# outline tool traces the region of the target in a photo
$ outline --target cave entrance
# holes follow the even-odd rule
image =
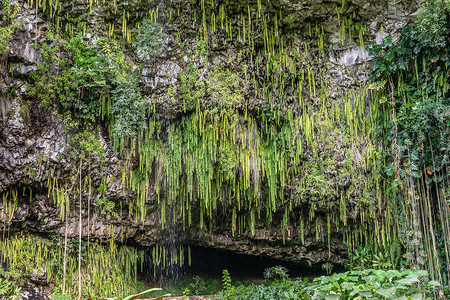
[[[282,266],[288,269],[288,274],[290,278],[295,278],[299,277],[312,279],[318,276],[325,275],[325,271],[317,267],[310,267],[305,264],[271,258],[264,256],[260,256],[240,254],[230,251],[204,247],[191,246],[191,266],[185,269],[185,272],[190,275],[198,275],[204,277],[221,278],[223,269],[227,269],[232,277],[241,280],[259,281],[264,279],[264,270],[271,267],[278,266]]]
[[[144,268],[143,272],[139,274],[141,279],[148,282],[158,282],[167,279],[179,278],[189,276],[199,276],[203,278],[212,278],[221,280],[223,270],[227,269],[233,279],[240,280],[248,280],[256,283],[264,281],[264,271],[268,268],[278,266],[287,267],[289,278],[294,279],[299,277],[312,279],[318,276],[327,274],[320,266],[309,266],[303,263],[289,261],[271,258],[266,256],[260,256],[241,254],[235,252],[214,248],[195,246],[189,246],[191,254],[190,257],[191,262],[188,266],[187,251],[185,251],[184,265],[181,268],[178,263],[155,266],[152,258],[154,254],[154,250],[150,247],[145,249],[144,264]],[[187,250],[188,246],[186,244],[183,249]]]

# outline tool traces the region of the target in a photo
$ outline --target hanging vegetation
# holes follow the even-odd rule
[[[143,259],[143,251],[111,243],[104,245],[82,241],[82,277],[78,279],[77,267],[79,262],[78,251],[78,240],[72,238],[67,244],[66,258],[64,255],[65,241],[56,235],[51,239],[43,239],[23,234],[19,234],[0,243],[2,264],[8,267],[1,271],[1,275],[16,282],[20,282],[27,276],[33,273],[39,278],[54,283],[53,293],[59,294],[63,292],[67,295],[75,297],[78,295],[78,280],[82,281],[82,294],[97,299],[119,295],[137,293],[139,286],[135,276],[141,267],[139,261]],[[63,282],[63,267],[64,261],[67,266],[67,279]]]
[[[450,145],[450,99],[448,91],[450,77],[449,72],[450,61],[448,53],[450,5],[445,1],[437,0],[422,8],[418,18],[413,26],[405,27],[398,41],[394,43],[391,36],[386,38],[383,45],[374,46],[371,51],[377,56],[372,63],[372,88],[374,92],[374,101],[378,101],[382,111],[375,129],[377,139],[384,151],[384,172],[386,176],[386,193],[389,198],[389,205],[400,209],[396,216],[403,226],[399,230],[406,233],[403,242],[406,249],[406,262],[409,267],[427,267],[430,271],[432,278],[444,284],[450,280],[449,257],[450,233],[450,209],[448,201],[449,185],[448,161]]]
[[[44,240],[21,235],[2,241],[2,257],[7,266],[3,276],[20,281],[20,273],[44,270],[48,280],[55,281],[55,292],[71,295],[109,296],[135,292],[137,267],[142,260],[142,252],[114,244],[114,229],[108,247],[84,239],[82,224],[86,219],[89,227],[92,203],[101,206],[101,213],[117,219],[123,217],[145,225],[151,207],[157,207],[160,228],[180,231],[195,227],[201,231],[219,222],[234,236],[255,236],[259,228],[276,228],[283,243],[296,238],[304,245],[313,240],[328,250],[328,260],[333,256],[333,240],[341,239],[348,248],[351,265],[359,270],[372,267],[380,269],[426,267],[432,279],[445,286],[450,280],[450,247],[448,150],[450,146],[448,80],[449,3],[444,0],[434,0],[422,8],[416,22],[405,28],[396,43],[389,35],[381,45],[372,45],[371,82],[366,86],[356,71],[343,68],[330,75],[331,66],[326,65],[331,37],[326,27],[314,19],[299,25],[299,34],[292,33],[293,21],[264,3],[227,5],[219,2],[201,0],[188,3],[189,16],[181,5],[162,8],[153,3],[139,2],[139,11],[131,11],[126,3],[87,0],[77,16],[69,17],[62,2],[50,0],[28,1],[28,7],[45,16],[52,24],[45,37],[35,43],[42,61],[30,77],[27,94],[43,108],[54,111],[74,134],[70,142],[72,169],[69,179],[58,178],[54,169],[40,176],[43,157],[24,170],[24,178],[45,177],[48,193],[66,226],[64,239]],[[355,45],[363,53],[369,48],[365,42],[368,27],[357,11],[348,12],[346,1],[331,8],[341,46]],[[162,243],[151,247],[154,277],[175,265],[190,264],[190,247],[179,245],[170,247]],[[115,180],[104,173],[109,145],[118,159],[123,190],[133,196],[122,203],[111,201],[105,196]],[[32,197],[31,186],[28,191],[14,188],[2,192],[1,218],[5,228],[10,225],[21,195]],[[156,80],[149,75],[163,52],[170,52],[174,67],[167,75],[167,90],[153,90]],[[68,216],[78,213],[78,241],[68,239]],[[104,24],[89,24],[81,17],[97,9],[105,13]],[[0,32],[0,49],[5,49],[15,25],[8,18],[8,27]],[[335,76],[351,81],[345,88],[337,87]],[[94,42],[85,37],[103,27]],[[107,273],[99,272],[108,264],[107,259],[113,262]],[[19,265],[17,255],[22,255],[26,265]],[[9,11],[17,15],[19,8],[10,6]],[[175,32],[170,22],[180,23]],[[149,90],[157,96],[147,97]]]

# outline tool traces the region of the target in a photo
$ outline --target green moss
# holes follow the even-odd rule
[[[21,6],[19,2],[6,1],[2,1],[0,5],[0,53],[4,53],[9,51],[8,45],[10,41],[11,37],[14,32],[16,28],[20,26],[20,23],[16,19],[21,9]]]

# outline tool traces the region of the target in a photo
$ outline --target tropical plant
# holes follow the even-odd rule
[[[416,23],[419,30],[418,38],[422,45],[438,49],[442,49],[446,47],[450,38],[450,28],[449,26],[450,22],[449,18],[450,12],[450,2],[446,0],[435,0],[429,1],[429,5],[425,5],[420,8],[420,12],[417,18]]]
[[[428,281],[428,271],[419,271],[407,270],[402,272],[395,270],[384,271],[380,270],[369,269],[360,271],[352,271],[315,278],[311,285],[307,286],[304,291],[311,295],[311,299],[334,299],[338,300],[357,299],[391,299],[395,298],[402,299],[423,299],[424,296],[431,294],[434,288],[441,285],[435,281]]]
[[[222,281],[223,285],[221,293],[223,299],[225,300],[230,299],[230,300],[235,298],[235,288],[232,284],[230,275],[227,269],[224,269],[222,273]]]
[[[183,299],[189,299],[190,292],[189,288],[186,288],[184,289],[182,295],[183,293]]]
[[[141,96],[137,83],[137,77],[131,74],[129,77],[119,82],[117,87],[112,92],[112,114],[114,115],[113,136],[116,140],[125,137],[134,137],[138,131],[139,133],[146,128],[146,111],[148,107],[148,101]]]
[[[450,99],[448,91],[450,57],[448,53],[450,25],[450,3],[444,0],[432,0],[422,7],[416,21],[402,30],[402,34],[396,42],[391,36],[386,37],[383,44],[372,46],[371,54],[375,56],[371,65],[371,77],[372,83],[369,87],[373,92],[373,98],[380,110],[374,130],[376,141],[383,147],[384,167],[382,174],[386,176],[387,195],[390,197],[389,204],[396,212],[397,218],[405,221],[399,223],[402,238],[401,242],[406,249],[405,257],[410,267],[427,268],[440,281],[444,283],[450,280],[450,269],[449,256],[441,253],[448,252],[448,245],[450,237],[444,228],[450,228],[449,218],[438,217],[448,214],[449,206],[445,198],[448,187],[448,172],[450,141]],[[389,268],[395,267],[396,258],[389,264],[386,259],[388,254],[377,255],[373,266]],[[446,250],[438,249],[439,244]],[[439,243],[442,238],[445,242]]]
[[[375,268],[386,270],[392,269],[393,267],[392,259],[389,253],[387,253],[379,252],[378,254],[374,254],[373,256],[374,258],[372,261],[372,266]]]
[[[218,279],[208,278],[202,277],[197,275],[193,276],[186,275],[181,277],[172,278],[168,278],[164,279],[161,287],[170,294],[179,296],[180,295],[188,296],[207,295],[213,295],[219,283]]]
[[[370,267],[371,265],[371,257],[369,249],[365,247],[359,246],[354,252],[350,254],[350,269],[355,270],[362,270]]]
[[[162,32],[162,28],[160,24],[154,22],[149,19],[144,19],[139,28],[132,31],[137,34],[133,45],[136,49],[136,54],[139,59],[143,60],[147,60],[151,58],[159,52],[162,48],[164,41],[164,36]]]
[[[327,275],[330,275],[333,268],[333,264],[331,262],[327,262],[322,265],[322,269],[326,271]]]
[[[2,1],[0,4],[0,53],[4,53],[8,50],[8,45],[11,37],[14,31],[20,24],[16,19],[21,9],[21,6],[19,2],[13,1],[7,0],[9,1]]]
[[[266,268],[264,272],[264,277],[267,279],[285,279],[289,278],[288,271],[288,269],[284,267],[279,265],[280,266],[269,267],[271,268]]]
[[[0,299],[16,299],[21,296],[21,289],[16,287],[15,286],[15,285],[4,278],[0,278]]]
[[[306,293],[301,290],[305,287],[307,281],[299,280],[296,281],[284,280],[281,281],[276,281],[271,283],[267,283],[258,285],[253,284],[249,285],[239,285],[235,286],[235,294],[233,298],[228,298],[230,299],[263,300],[271,300],[275,299],[284,300],[292,300],[309,299]],[[219,292],[218,297],[220,300],[221,295]]]

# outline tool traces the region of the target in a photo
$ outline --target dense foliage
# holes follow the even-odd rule
[[[141,23],[139,28],[132,31],[137,34],[133,44],[135,48],[136,56],[141,60],[152,60],[156,53],[162,50],[162,46],[164,42],[164,36],[162,33],[162,28],[160,24],[153,22],[149,19],[145,19]]]
[[[9,1],[2,1],[0,4],[0,52],[2,55],[6,54],[9,50],[8,44],[9,44],[12,35],[17,27],[21,25],[16,19],[21,9],[21,5],[17,2]]]
[[[61,220],[67,221],[74,199],[78,200],[79,224],[81,228],[86,199],[88,224],[91,200],[100,206],[100,213],[110,218],[141,221],[145,226],[149,201],[159,208],[159,222],[164,230],[168,222],[185,228],[194,224],[202,231],[206,223],[228,229],[231,239],[238,235],[254,236],[259,225],[277,227],[281,241],[297,238],[298,245],[313,241],[332,256],[332,239],[342,239],[347,246],[353,271],[318,279],[311,284],[281,280],[288,275],[282,267],[269,268],[265,276],[278,279],[274,284],[248,287],[233,286],[229,274],[224,272],[224,289],[220,296],[226,299],[299,299],[309,297],[332,299],[366,297],[380,298],[416,296],[440,284],[447,288],[450,281],[449,244],[450,239],[448,162],[450,145],[448,84],[449,80],[449,1],[435,0],[422,8],[416,22],[405,28],[397,40],[388,36],[383,44],[372,47],[371,86],[335,92],[327,67],[323,67],[325,34],[322,25],[309,23],[298,46],[282,38],[287,25],[280,12],[264,11],[259,0],[253,7],[245,6],[239,15],[229,10],[223,2],[203,1],[189,7],[193,12],[188,24],[178,18],[181,10],[172,10],[158,19],[158,8],[131,12],[122,4],[89,1],[85,8],[90,13],[95,5],[107,10],[108,33],[92,39],[88,38],[86,24],[76,17],[57,15],[62,9],[60,2],[43,0],[30,3],[38,16],[40,8],[53,23],[46,35],[34,44],[40,55],[39,68],[28,77],[27,97],[59,115],[68,129],[75,132],[69,144],[74,164],[69,180],[63,181],[47,173],[48,196],[59,207]],[[80,240],[69,241],[66,235],[64,240],[31,242],[26,237],[4,241],[8,267],[1,274],[16,281],[45,265],[47,278],[54,281],[54,292],[75,296],[78,281],[78,297],[133,293],[138,288],[135,278],[140,253],[114,244],[115,232],[113,224],[107,229],[111,239],[110,248]],[[163,50],[172,49],[174,64],[182,67],[165,76],[173,84],[154,99],[147,98],[143,92],[153,88],[141,78],[144,66],[149,70]],[[112,145],[119,160],[123,190],[133,195],[132,199],[119,205],[106,198],[108,188],[117,188],[112,175],[107,178],[102,174],[107,155],[102,142]],[[342,44],[359,42],[364,50],[364,27],[354,12],[341,15],[345,6],[335,8]],[[4,0],[1,7],[0,50],[6,51],[11,35],[19,25],[14,19],[18,14],[20,6]],[[153,268],[183,263],[185,249],[154,245],[152,256]],[[425,272],[382,271],[400,267],[428,268],[432,281],[419,285]],[[165,32],[158,20],[173,19],[183,23],[178,32]],[[17,189],[3,194],[4,207],[17,208]],[[116,37],[112,12],[122,18],[122,39]],[[100,273],[98,260],[112,262],[111,273]],[[184,293],[201,293],[194,283]],[[45,261],[34,254],[46,251]],[[355,75],[347,68],[341,75]],[[333,266],[323,264],[329,274]],[[34,177],[30,167],[25,176]],[[92,184],[91,175],[100,179]]]
[[[67,127],[73,127],[79,124],[87,128],[92,128],[92,125],[102,121],[116,140],[125,137],[134,137],[138,131],[142,131],[146,126],[145,118],[148,101],[141,96],[138,86],[137,73],[132,71],[138,67],[126,61],[124,53],[118,44],[111,40],[101,39],[92,44],[79,33],[65,40],[59,35],[48,32],[46,41],[40,43],[39,50],[45,63],[39,64],[38,71],[32,74],[34,84],[28,87],[29,95],[38,99],[41,106],[54,109],[65,121]]]
[[[384,171],[388,185],[386,192],[390,197],[390,205],[397,210],[396,216],[401,224],[402,242],[406,250],[404,262],[410,266],[426,266],[439,281],[449,282],[449,252],[450,230],[448,205],[445,199],[449,196],[450,189],[448,168],[450,157],[450,99],[449,89],[450,75],[450,57],[448,51],[450,44],[450,2],[441,0],[434,0],[422,8],[415,23],[404,28],[398,40],[394,42],[392,37],[387,37],[382,45],[377,45],[372,48],[372,54],[376,56],[371,65],[374,95],[374,101],[378,101],[382,111],[375,129],[376,136],[384,151]]]
[[[218,295],[216,299],[232,300],[237,299],[248,299],[261,300],[282,299],[291,300],[298,299],[337,300],[360,299],[405,299],[421,300],[433,296],[433,289],[441,285],[435,281],[430,281],[427,271],[416,271],[408,270],[404,271],[390,270],[387,271],[370,269],[358,271],[350,271],[316,278],[312,281],[298,279],[296,280],[280,279],[260,285],[232,285],[231,280],[228,274],[224,272],[223,283],[223,288]]]
[[[76,299],[79,278],[77,272],[79,249],[79,240],[75,239],[66,240],[57,234],[49,239],[38,238],[28,235],[19,235],[0,242],[2,265],[0,269],[0,275],[10,281],[23,285],[27,277],[31,275],[43,282],[52,282],[52,294],[65,294],[67,298]],[[113,243],[101,244],[97,242],[81,241],[82,261],[82,273],[83,295],[91,295],[95,299],[99,299],[101,295],[122,297],[127,294],[135,293],[142,289],[143,285],[135,279],[138,269],[142,271],[142,266],[138,261],[143,259],[143,252],[129,247],[119,246]],[[0,299],[2,289],[9,293],[17,294],[19,290],[6,281],[0,278]]]

